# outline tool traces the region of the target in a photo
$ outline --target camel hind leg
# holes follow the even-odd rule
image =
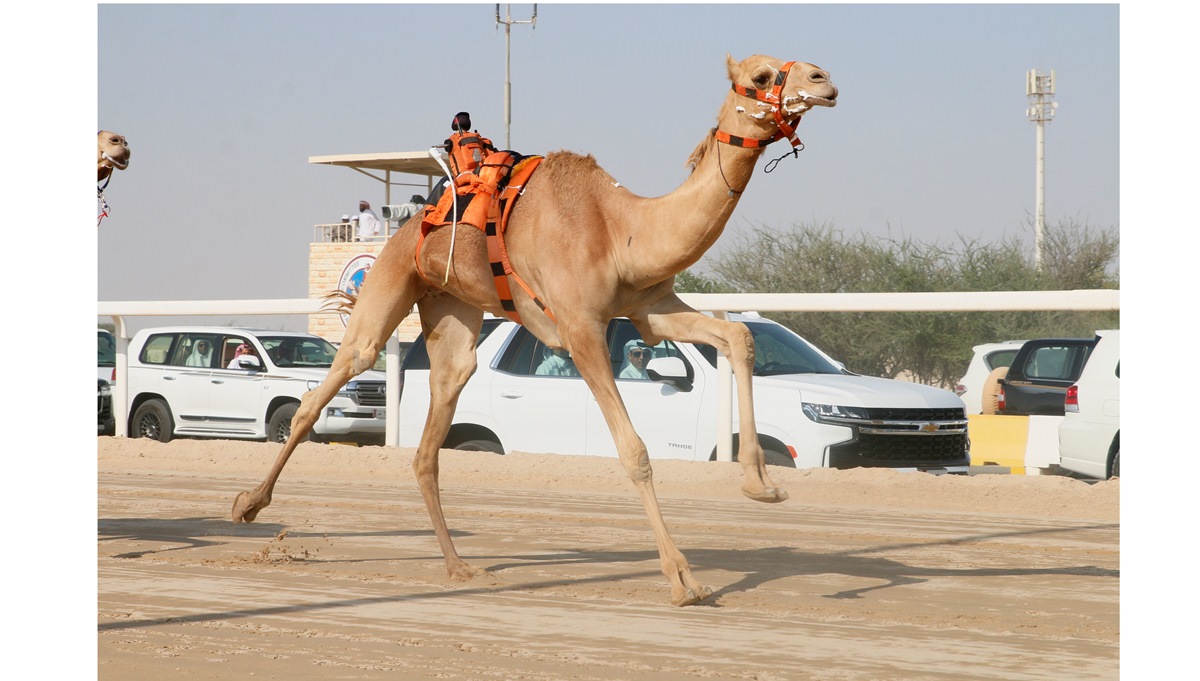
[[[299,443],[307,438],[327,404],[353,377],[372,367],[387,340],[423,293],[414,268],[393,270],[383,267],[385,248],[355,304],[343,339],[327,376],[318,387],[305,393],[291,423],[291,433],[265,479],[255,489],[237,494],[232,507],[233,523],[252,522],[261,510],[270,504],[274,487],[289,458]]]
[[[425,426],[413,461],[414,473],[424,500],[450,576],[458,580],[467,580],[487,574],[485,570],[473,567],[461,559],[452,542],[441,504],[439,482],[439,461],[440,449],[450,429],[459,396],[464,386],[476,369],[475,346],[482,323],[482,311],[446,294],[436,294],[418,302],[430,365],[430,404]]]

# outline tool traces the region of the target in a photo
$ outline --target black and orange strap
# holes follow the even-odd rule
[[[774,106],[774,118],[779,130],[773,137],[763,139],[734,136],[719,130],[715,131],[715,136],[718,141],[735,146],[752,149],[764,147],[777,140],[787,138],[793,147],[802,149],[803,143],[796,135],[795,127],[785,120],[783,113],[782,90],[794,60],[784,64],[776,74],[775,80],[770,90],[761,90],[732,83],[732,89],[736,93]]]
[[[488,255],[495,286],[504,314],[519,324],[523,323],[516,308],[508,278],[510,277],[552,322],[556,322],[553,313],[527,283],[513,270],[503,238],[512,209],[532,174],[542,160],[542,156],[533,156],[522,159],[513,167],[509,181],[492,204],[485,230]]]

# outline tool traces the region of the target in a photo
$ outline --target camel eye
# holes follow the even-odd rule
[[[772,81],[773,74],[767,71],[756,73],[752,80],[756,88],[761,89],[765,89]]]

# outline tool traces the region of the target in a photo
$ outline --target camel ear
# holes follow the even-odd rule
[[[695,149],[689,157],[684,167],[689,168],[689,172],[694,171],[697,166],[705,154],[709,143],[710,137],[706,137]],[[710,131],[710,135],[716,131],[715,127]]]
[[[740,69],[740,63],[733,58],[731,54],[727,53],[727,59],[726,61],[728,76],[731,81],[736,82],[736,76]]]

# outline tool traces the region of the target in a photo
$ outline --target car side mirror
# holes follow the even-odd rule
[[[688,365],[679,357],[662,357],[651,359],[647,364],[646,371],[647,375],[652,381],[664,383],[673,387],[680,392],[690,392],[693,388],[693,375]]]
[[[263,367],[261,360],[256,356],[244,355],[239,357],[237,363],[239,368],[249,371],[261,371]]]

